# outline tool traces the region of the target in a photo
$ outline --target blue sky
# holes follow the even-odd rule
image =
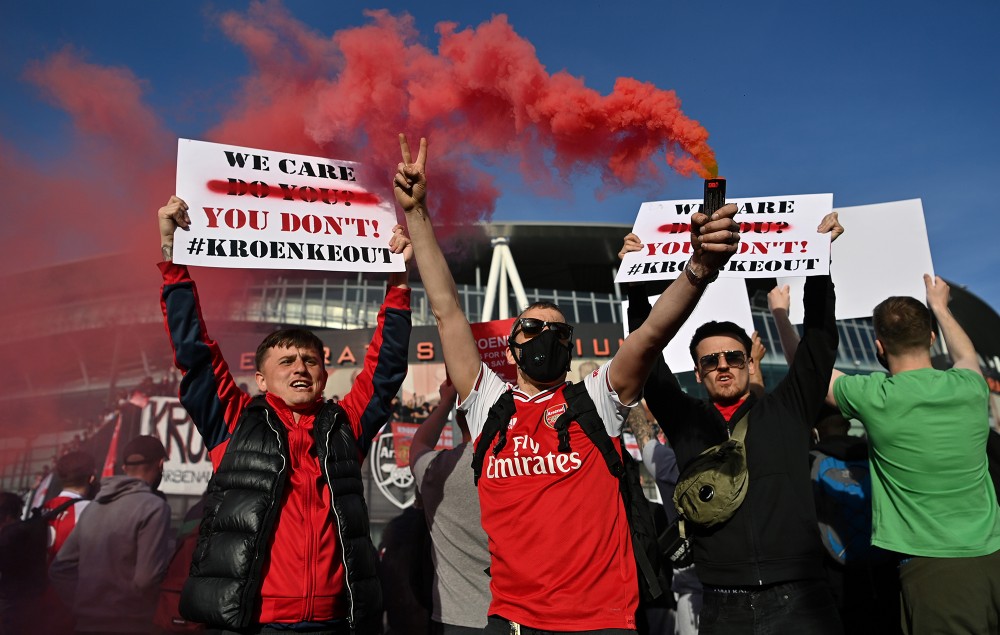
[[[1000,216],[993,189],[1000,180],[1000,48],[995,44],[1000,8],[996,1],[803,3],[535,2],[386,3],[367,6],[413,15],[422,42],[432,50],[438,46],[434,26],[442,20],[473,28],[500,12],[506,14],[515,31],[535,47],[537,57],[551,74],[563,69],[603,94],[611,91],[616,77],[632,77],[678,93],[684,113],[704,125],[732,197],[833,192],[835,207],[922,198],[936,271],[1000,309]],[[28,66],[69,47],[91,64],[127,68],[142,82],[142,99],[174,137],[200,138],[222,120],[252,67],[245,52],[222,33],[218,16],[227,11],[245,12],[246,2],[141,3],[111,0],[97,3],[11,3],[1,24],[3,92],[0,96],[0,142],[19,164],[43,173],[50,165],[67,170],[67,153],[80,152],[69,116],[24,77]],[[643,200],[700,197],[701,181],[667,172],[665,183],[639,184],[598,198],[596,170],[574,173],[561,196],[541,196],[529,190],[514,167],[502,161],[490,168],[500,192],[494,219],[631,222]],[[313,30],[326,35],[369,22],[358,3],[287,2],[289,13]],[[87,254],[86,248],[67,240],[49,254],[53,262]],[[8,219],[29,213],[9,201],[2,214]],[[885,236],[886,249],[893,249],[893,236]],[[4,174],[4,187],[17,188]],[[84,166],[86,155],[70,159]]]

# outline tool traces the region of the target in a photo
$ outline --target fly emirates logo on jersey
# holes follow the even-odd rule
[[[488,479],[497,479],[543,475],[567,474],[579,469],[583,465],[579,452],[561,453],[553,450],[541,455],[541,445],[527,434],[512,436],[513,456],[499,458],[489,453],[485,472]]]

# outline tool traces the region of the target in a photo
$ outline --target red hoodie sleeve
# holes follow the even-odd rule
[[[186,267],[172,262],[163,262],[158,265],[162,274],[161,305],[165,320],[165,325],[174,353],[174,363],[183,373],[179,394],[180,400],[203,438],[214,467],[218,466],[243,408],[250,400],[250,396],[239,389],[216,342],[209,337],[201,311],[197,289]]]
[[[372,440],[388,420],[391,414],[391,401],[397,394],[406,375],[411,327],[410,290],[397,287],[390,287],[378,315],[376,329],[366,352],[363,366],[349,392],[340,400],[340,404],[345,410],[363,457],[370,449]]]

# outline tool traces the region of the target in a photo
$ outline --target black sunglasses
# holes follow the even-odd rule
[[[702,356],[699,360],[699,364],[701,371],[706,373],[716,370],[719,365],[719,355],[724,356],[727,366],[734,368],[741,369],[745,367],[747,361],[745,352],[738,350],[728,350]]]
[[[562,340],[568,340],[572,337],[573,331],[573,327],[563,322],[551,322],[545,321],[535,318],[518,318],[515,322],[511,337],[514,337],[519,331],[524,333],[528,337],[534,337],[540,334],[543,330],[547,328],[552,331]]]

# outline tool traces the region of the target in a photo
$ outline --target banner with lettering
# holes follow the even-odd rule
[[[213,472],[211,463],[204,445],[202,438],[184,408],[176,397],[167,397],[151,396],[142,411],[140,422],[140,433],[155,436],[160,439],[166,449],[168,458],[165,463],[163,476],[159,489],[166,494],[201,495],[205,490]]]
[[[505,381],[513,383],[517,378],[515,365],[508,362],[507,357],[508,340],[515,318],[470,324],[482,360]]]
[[[176,231],[173,259],[178,263],[227,268],[256,268],[355,271],[403,271],[403,256],[390,253],[388,243],[397,220],[393,202],[380,197],[374,190],[387,190],[390,177],[386,170],[369,172],[359,163],[183,139],[179,139],[176,192],[189,205],[191,231]]]
[[[720,277],[748,278],[804,277],[829,273],[829,235],[817,234],[816,229],[824,216],[832,211],[832,193],[744,199],[729,199],[726,203],[736,203],[739,209],[735,219],[740,225],[741,239],[737,252],[720,273]],[[643,241],[643,250],[625,255],[615,280],[620,283],[677,278],[683,270],[690,256],[690,216],[701,210],[702,201],[693,199],[642,203],[632,231]]]

